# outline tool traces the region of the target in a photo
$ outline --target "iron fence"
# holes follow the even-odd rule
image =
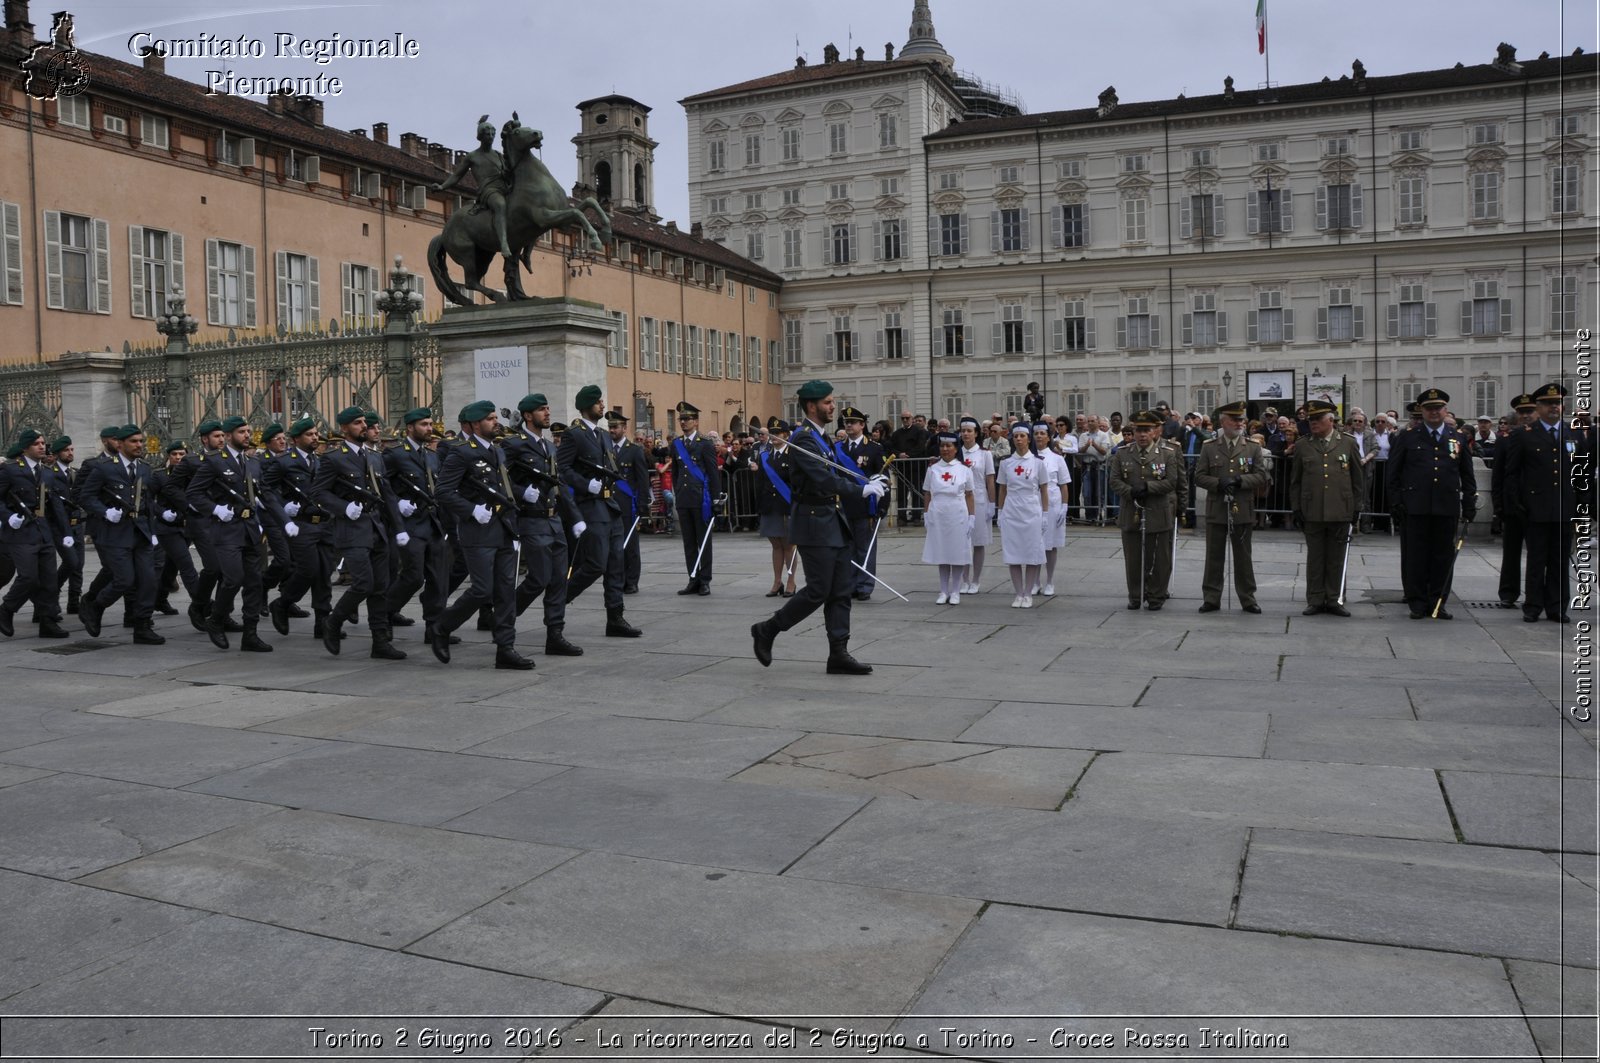
[[[45,365],[0,366],[0,438],[10,441],[22,428],[32,428],[41,432],[49,439],[62,435],[62,389],[59,375],[53,367]]]

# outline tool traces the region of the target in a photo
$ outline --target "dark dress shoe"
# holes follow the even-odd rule
[[[1203,614],[1220,611],[1221,606],[1217,603],[1205,602],[1198,608],[1197,612]]]
[[[697,584],[696,594],[700,596],[709,596],[711,592],[708,582],[701,582]]]
[[[1453,615],[1447,609],[1440,608],[1435,615],[1434,619],[1443,620],[1454,620]]]
[[[1302,611],[1302,616],[1312,616],[1323,612],[1325,607],[1318,605],[1307,605]]]
[[[157,633],[151,624],[145,623],[135,627],[133,638],[134,644],[147,645],[160,645],[165,643],[165,638]]]
[[[442,663],[449,664],[451,659],[450,644],[450,636],[435,629],[430,639],[430,646],[435,657]]]
[[[206,633],[212,644],[220,649],[229,649],[228,637],[221,624],[217,621],[208,619],[206,626]]]
[[[521,655],[513,649],[504,648],[497,650],[494,668],[505,670],[532,670],[535,666],[533,661]]]
[[[623,592],[626,595],[638,594],[639,590],[638,584],[634,583],[624,585]]]
[[[70,599],[65,607],[65,613],[69,615],[76,615],[80,613],[81,599]]]
[[[329,653],[336,656],[340,654],[340,644],[343,636],[342,627],[342,622],[330,616],[325,622],[321,641]]]
[[[1517,604],[1516,598],[1500,598],[1499,603],[1502,608],[1515,608]]]
[[[290,635],[289,620],[285,602],[280,598],[270,603],[269,610],[274,629],[282,636]]]
[[[1127,610],[1137,610],[1141,608],[1141,602],[1130,600],[1127,605]]]
[[[198,604],[192,603],[187,610],[187,614],[191,624],[197,631],[203,634],[206,633],[206,619],[205,615]]]
[[[173,616],[178,615],[179,610],[175,607],[171,605],[169,601],[165,599],[161,599],[156,604],[155,608],[158,613],[165,616]]]
[[[770,627],[768,622],[760,622],[752,625],[751,632],[754,642],[754,654],[759,663],[764,667],[770,667],[772,660],[772,650],[776,634]]]
[[[1539,612],[1524,612],[1523,617],[1524,622],[1529,623],[1537,623],[1541,618]]]
[[[1145,608],[1149,611],[1160,611],[1165,603],[1161,602],[1149,602]]]
[[[560,656],[573,657],[582,656],[584,651],[567,640],[562,633],[551,631],[547,633],[545,648],[546,656]]]
[[[1428,615],[1426,611],[1416,607],[1412,607],[1409,612],[1410,619],[1417,620],[1424,619]]]
[[[79,617],[87,634],[92,638],[96,638],[100,635],[102,626],[102,608],[92,601],[82,601],[80,605]]]
[[[430,645],[435,636],[435,631],[432,625],[426,625],[424,638]],[[461,644],[461,638],[452,634],[447,636],[447,644],[452,646]]]
[[[14,613],[10,610],[0,605],[0,635],[10,638],[14,636]]]
[[[1260,615],[1263,612],[1261,608],[1258,604],[1252,603],[1243,606],[1243,611],[1250,614]]]
[[[858,591],[853,594],[853,599],[857,601],[869,601],[871,597],[870,592]],[[783,596],[786,597],[792,596],[795,592],[791,591],[786,591]]]
[[[404,615],[396,613],[390,616],[390,622],[392,627],[407,627],[412,626],[416,623],[415,619]]]
[[[245,629],[242,634],[240,647],[242,652],[261,653],[269,653],[274,651],[274,647],[260,638],[255,628]]]
[[[39,637],[52,639],[67,638],[69,634],[56,620],[44,620],[39,623]]]
[[[391,641],[374,639],[370,651],[370,657],[374,659],[391,660],[406,660],[407,654],[395,647]]]
[[[680,596],[684,596],[698,593],[699,584],[697,580],[690,580],[687,586],[676,593]]]
[[[827,674],[860,675],[866,675],[871,674],[873,670],[872,666],[859,662],[846,651],[840,650],[830,654],[826,668]]]
[[[1346,607],[1338,604],[1332,604],[1324,607],[1324,612],[1331,615],[1348,618],[1351,614]]]

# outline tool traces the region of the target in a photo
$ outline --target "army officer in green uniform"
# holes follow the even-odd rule
[[[1343,617],[1351,615],[1341,602],[1347,549],[1363,496],[1364,474],[1355,440],[1338,432],[1335,424],[1336,406],[1314,399],[1305,405],[1310,434],[1296,444],[1291,474],[1290,498],[1295,520],[1303,525],[1307,544],[1305,616],[1325,613]]]
[[[1117,519],[1121,531],[1130,609],[1139,609],[1142,600],[1150,612],[1160,610],[1168,597],[1177,506],[1181,496],[1183,475],[1181,454],[1162,446],[1158,433],[1163,420],[1151,411],[1141,411],[1131,420],[1134,440],[1117,448],[1108,460],[1110,489],[1122,499]]]
[[[1202,587],[1204,600],[1198,611],[1204,613],[1219,611],[1224,587],[1224,569],[1230,534],[1234,565],[1234,581],[1241,606],[1246,613],[1259,614],[1252,556],[1252,535],[1256,489],[1271,482],[1272,476],[1265,468],[1264,449],[1245,435],[1247,412],[1246,402],[1238,401],[1218,408],[1215,415],[1221,433],[1202,444],[1194,472],[1195,484],[1206,491],[1206,552]]]

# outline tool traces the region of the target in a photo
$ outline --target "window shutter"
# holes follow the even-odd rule
[[[1431,337],[1435,336],[1437,332],[1437,325],[1436,304],[1430,302],[1424,305],[1424,332],[1426,336]]]
[[[1057,318],[1052,321],[1052,352],[1061,353],[1065,350],[1065,320]]]
[[[93,273],[92,280],[95,300],[93,307],[96,313],[109,315],[112,311],[111,273],[109,243],[109,223],[101,219],[93,219],[91,223],[93,243],[92,265]]]
[[[862,360],[864,357],[864,351],[861,344],[859,332],[852,331],[850,334],[850,341],[852,358],[856,360]],[[759,345],[756,348],[759,353]]]
[[[830,363],[835,361],[836,357],[835,335],[830,331],[824,335],[825,342],[824,345],[825,361]]]
[[[1085,350],[1093,351],[1096,347],[1096,323],[1094,317],[1089,317],[1085,319]]]
[[[1351,227],[1359,230],[1363,224],[1363,200],[1361,184],[1353,182],[1350,187],[1351,213]]]
[[[833,253],[833,249],[834,231],[833,226],[829,225],[824,229],[823,236],[823,261],[825,265],[830,265],[834,262]]]
[[[249,328],[257,328],[256,263],[256,254],[254,246],[242,245],[241,250],[244,301],[243,316],[243,326]]]
[[[1327,230],[1328,223],[1327,185],[1318,185],[1316,191],[1316,228],[1320,231]]]
[[[1022,248],[1025,252],[1031,250],[1031,232],[1030,215],[1028,209],[1024,207],[1020,211],[1020,219],[1022,244]]]
[[[128,232],[130,263],[130,315],[141,318],[158,316],[163,311],[159,308],[147,308],[142,280],[144,275],[144,229],[140,226],[129,226]]]
[[[1220,345],[1226,344],[1228,340],[1227,321],[1227,315],[1225,311],[1217,311],[1215,315],[1216,323],[1216,331],[1217,343]]]
[[[220,277],[219,264],[220,256],[219,241],[209,238],[205,242],[207,306],[207,319],[209,324],[216,325],[221,324],[223,313],[220,292]]]
[[[996,354],[1003,353],[1005,349],[1004,342],[1004,324],[997,321],[992,327],[992,342],[991,353]]]
[[[1212,196],[1213,208],[1213,229],[1211,236],[1219,238],[1224,237],[1226,232],[1225,217],[1225,203],[1223,197],[1219,194]]]
[[[1182,238],[1187,239],[1193,235],[1192,224],[1192,212],[1191,201],[1192,197],[1185,195],[1180,198],[1179,232]]]
[[[849,255],[847,261],[855,262],[860,261],[862,257],[860,253],[859,244],[859,224],[852,223],[849,228]]]
[[[252,167],[256,165],[255,138],[243,138],[240,142],[240,150],[239,154],[241,167]]]
[[[12,203],[4,203],[0,215],[0,250],[4,263],[4,287],[0,291],[0,301],[21,306],[23,299],[23,279],[20,228],[20,205]]]
[[[1294,315],[1292,310],[1286,308],[1282,310],[1283,338],[1283,343],[1289,343],[1294,341]]]
[[[180,233],[171,232],[168,239],[169,256],[168,271],[168,282],[169,292],[180,291],[187,293],[184,260],[184,240]],[[166,308],[154,308],[154,313],[161,313]]]
[[[1473,302],[1469,300],[1460,300],[1460,330],[1463,335],[1471,335],[1473,331]]]
[[[1034,353],[1035,347],[1035,323],[1032,321],[1025,321],[1023,327],[1023,339],[1024,353],[1029,354]]]
[[[1399,337],[1399,308],[1398,304],[1391,304],[1387,309],[1387,338],[1394,339]]]
[[[1115,326],[1116,338],[1115,342],[1118,349],[1125,349],[1127,345],[1126,342],[1126,320],[1125,316],[1117,316],[1115,320],[1116,324]]]
[[[876,360],[881,360],[884,358],[885,346],[885,335],[883,330],[879,330],[874,333],[874,356]]]
[[[1329,309],[1325,307],[1318,307],[1316,315],[1316,339],[1320,341],[1327,341],[1329,337]]]
[[[967,213],[962,213],[959,217],[960,253],[964,255],[968,253],[969,249],[969,219]]]
[[[872,242],[873,248],[872,261],[876,262],[882,260],[882,223],[875,220],[872,224]]]
[[[942,253],[940,234],[940,223],[938,215],[930,215],[928,221],[929,243],[929,256],[936,256]]]
[[[376,267],[369,265],[367,269],[367,302],[368,324],[375,320],[377,315],[376,305],[379,288],[380,273]]]
[[[963,344],[962,349],[963,353],[969,355],[974,353],[973,326],[969,324],[963,326]]]
[[[354,315],[354,306],[351,263],[341,262],[341,317],[347,324]]]
[[[321,329],[320,312],[320,281],[318,259],[314,257],[307,257],[307,328],[315,332]],[[421,276],[416,274],[417,284],[417,291],[421,291]]]
[[[1353,325],[1352,332],[1354,339],[1361,340],[1364,336],[1364,306],[1357,305],[1352,307],[1352,317]]]
[[[1080,214],[1081,230],[1081,246],[1086,247],[1091,246],[1091,234],[1090,223],[1092,214],[1089,204],[1086,200],[1081,206]]]
[[[1193,341],[1192,314],[1186,313],[1181,316],[1181,342],[1183,346],[1193,346]]]
[[[1160,314],[1150,314],[1150,344],[1151,348],[1159,348],[1161,344],[1160,333]]]
[[[1001,213],[998,209],[991,212],[991,252],[998,253],[1001,248]]]
[[[302,164],[302,171],[305,183],[309,184],[320,182],[320,157],[316,156],[304,157]]]
[[[1051,210],[1052,228],[1052,243],[1055,248],[1064,248],[1065,217],[1066,205],[1058,205]]]
[[[278,251],[274,253],[276,286],[276,307],[279,326],[287,331],[292,324],[289,312],[287,251]]]
[[[1254,344],[1258,343],[1258,311],[1254,309],[1249,309],[1246,314],[1246,342],[1250,344]]]
[[[1252,191],[1247,197],[1246,201],[1247,215],[1246,221],[1247,227],[1247,234],[1252,235],[1258,234],[1260,229],[1259,216],[1259,202],[1264,193],[1259,191]]]
[[[1508,299],[1500,299],[1500,332],[1503,334],[1510,334],[1512,330],[1512,300]]]
[[[1291,188],[1285,187],[1280,192],[1279,196],[1282,231],[1287,234],[1293,231],[1292,192]]]

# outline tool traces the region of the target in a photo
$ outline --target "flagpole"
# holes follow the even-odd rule
[[[1271,89],[1270,68],[1270,42],[1267,27],[1267,0],[1261,0],[1262,20],[1262,53],[1264,57],[1266,86]]]

